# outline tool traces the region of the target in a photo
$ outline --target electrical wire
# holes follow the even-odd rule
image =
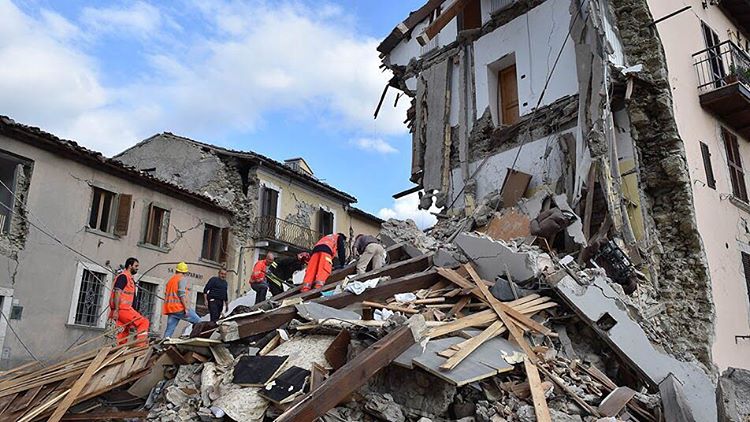
[[[0,314],[6,322],[6,326],[9,328],[16,338],[26,351],[35,361],[40,362],[44,366],[46,365],[42,362],[32,353],[30,349],[25,343],[12,326],[8,318],[2,310],[0,310]]]

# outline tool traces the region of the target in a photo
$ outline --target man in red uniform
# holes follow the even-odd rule
[[[346,258],[346,236],[340,233],[323,236],[314,247],[307,267],[301,291],[306,292],[313,288],[318,289],[323,287],[333,268],[333,261],[334,257],[338,256],[338,266],[344,266]]]
[[[255,304],[265,301],[269,287],[267,279],[267,273],[271,264],[273,264],[275,258],[273,252],[268,252],[264,259],[260,260],[254,265],[250,280],[250,287],[256,292]]]
[[[117,327],[120,329],[117,334],[117,340],[119,345],[127,343],[131,333],[135,332],[135,336],[137,340],[137,345],[144,346],[148,344],[148,339],[149,321],[133,308],[136,295],[136,289],[133,277],[137,272],[139,268],[139,261],[135,258],[131,257],[126,260],[125,265],[125,270],[116,277],[110,299],[110,309],[109,318],[115,321]]]

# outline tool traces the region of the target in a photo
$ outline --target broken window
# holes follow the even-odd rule
[[[144,238],[144,243],[159,247],[164,247],[166,246],[169,222],[170,211],[155,205],[151,204],[148,208],[146,227]]]
[[[224,262],[226,259],[226,253],[228,241],[228,228],[220,228],[206,223],[204,231],[203,244],[201,258],[216,262]]]
[[[21,170],[22,161],[11,156],[0,152],[0,233],[6,233],[10,231],[11,220],[15,203],[18,174]]]
[[[481,16],[481,4],[480,0],[470,0],[468,4],[464,8],[460,16],[459,21],[459,30],[466,30],[478,28],[482,27]]]
[[[746,186],[737,137],[726,129],[722,127],[722,136],[725,145],[733,196],[738,199],[744,202],[748,201]]]
[[[709,188],[716,189],[716,183],[712,167],[711,160],[711,155],[708,147],[704,142],[700,142],[701,151],[705,170],[706,174],[706,183]]]
[[[519,119],[519,107],[518,90],[515,63],[498,71],[497,82],[497,97],[498,101],[497,105],[498,113],[500,117],[499,122],[502,125],[511,125],[516,123]]]
[[[318,231],[323,235],[332,234],[334,229],[334,217],[333,213],[328,211],[321,208],[319,211],[319,226]]]
[[[159,313],[155,314],[158,285],[159,284],[147,282],[140,280],[138,283],[138,287],[136,297],[136,308],[140,314],[147,318],[153,326],[155,322],[153,316],[159,317]]]
[[[106,274],[83,269],[74,320],[74,324],[95,327],[99,325],[104,287],[106,280]]]

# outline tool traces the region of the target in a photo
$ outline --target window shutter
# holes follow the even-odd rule
[[[118,236],[124,236],[128,233],[130,213],[132,205],[132,195],[128,194],[119,194],[117,216],[114,230],[114,234]]]
[[[170,211],[164,210],[163,213],[160,242],[159,246],[163,247],[167,246],[169,226],[170,222]]]
[[[701,150],[706,176],[706,182],[708,187],[715,189],[716,187],[716,182],[713,171],[711,161],[711,155],[708,147],[705,143],[701,142],[700,144]]]
[[[744,253],[746,252],[741,252],[742,263],[743,265],[744,275],[747,287],[748,294],[748,298],[750,301],[750,254]]]
[[[219,258],[220,263],[226,264],[227,260],[228,250],[228,244],[229,228],[221,228],[221,242]]]

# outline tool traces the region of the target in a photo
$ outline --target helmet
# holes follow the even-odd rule
[[[305,263],[307,263],[308,262],[310,258],[310,254],[307,252],[302,252],[297,255],[297,259]]]
[[[177,264],[176,268],[176,272],[183,273],[187,273],[188,271],[188,267],[186,263],[185,262],[181,262]]]

